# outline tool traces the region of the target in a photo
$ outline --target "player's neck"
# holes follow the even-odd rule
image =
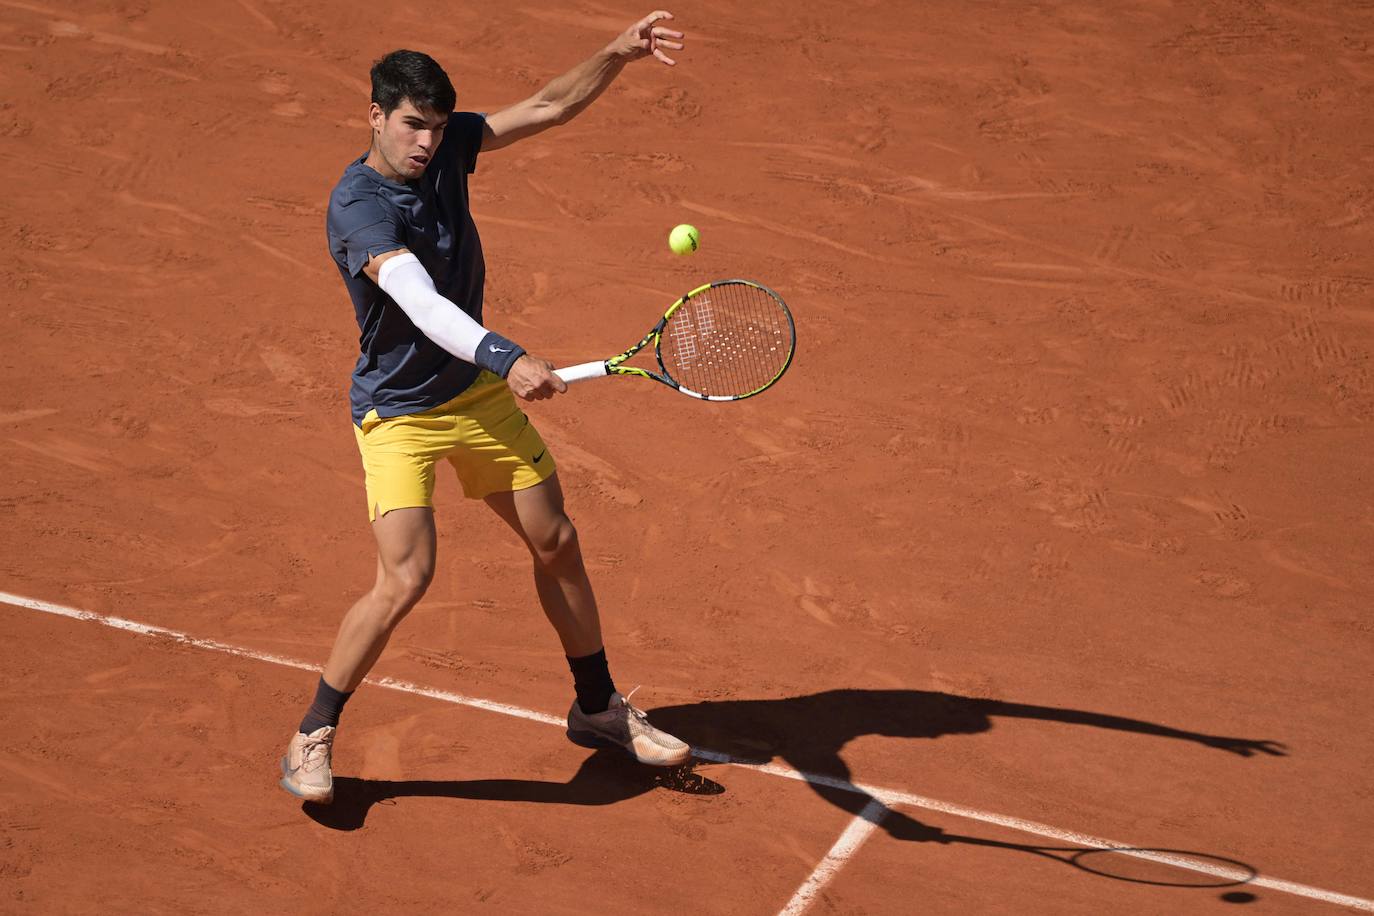
[[[392,168],[374,142],[370,147],[369,152],[363,163],[376,171],[386,180],[398,183],[405,183],[405,179],[402,175]]]

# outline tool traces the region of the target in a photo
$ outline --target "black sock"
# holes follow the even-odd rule
[[[616,691],[609,672],[604,648],[593,654],[577,658],[567,657],[570,669],[574,677],[577,702],[583,713],[592,714],[603,712],[608,708],[611,695]]]
[[[315,698],[300,726],[299,731],[307,735],[324,726],[337,727],[341,713],[352,692],[344,693],[333,688],[320,677]]]

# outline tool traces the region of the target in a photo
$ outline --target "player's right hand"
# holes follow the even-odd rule
[[[555,394],[567,392],[567,385],[554,372],[554,366],[551,362],[525,353],[518,358],[508,373],[506,380],[513,393],[524,400],[538,400],[550,398]]]

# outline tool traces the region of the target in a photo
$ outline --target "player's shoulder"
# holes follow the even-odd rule
[[[482,142],[486,120],[485,114],[476,112],[456,111],[450,115],[440,146],[439,156],[445,158],[456,158],[470,162],[474,161]]]
[[[485,123],[486,117],[485,113],[466,111],[454,111],[450,117],[448,124],[448,129],[457,128],[461,130],[480,130]]]
[[[330,199],[331,206],[335,204],[346,204],[370,197],[375,198],[380,187],[380,176],[373,170],[364,165],[362,159],[354,159],[344,170],[331,192]]]
[[[331,226],[346,224],[357,225],[376,222],[392,215],[395,206],[384,192],[384,185],[375,171],[362,165],[359,160],[352,163],[345,171],[331,192],[328,205],[328,219]]]

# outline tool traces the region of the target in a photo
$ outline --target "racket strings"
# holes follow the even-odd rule
[[[720,283],[687,300],[674,312],[660,342],[660,355],[666,372],[682,386],[703,395],[720,397],[745,396],[768,386],[787,367],[793,344],[793,327],[785,308],[768,291],[746,283]]]

